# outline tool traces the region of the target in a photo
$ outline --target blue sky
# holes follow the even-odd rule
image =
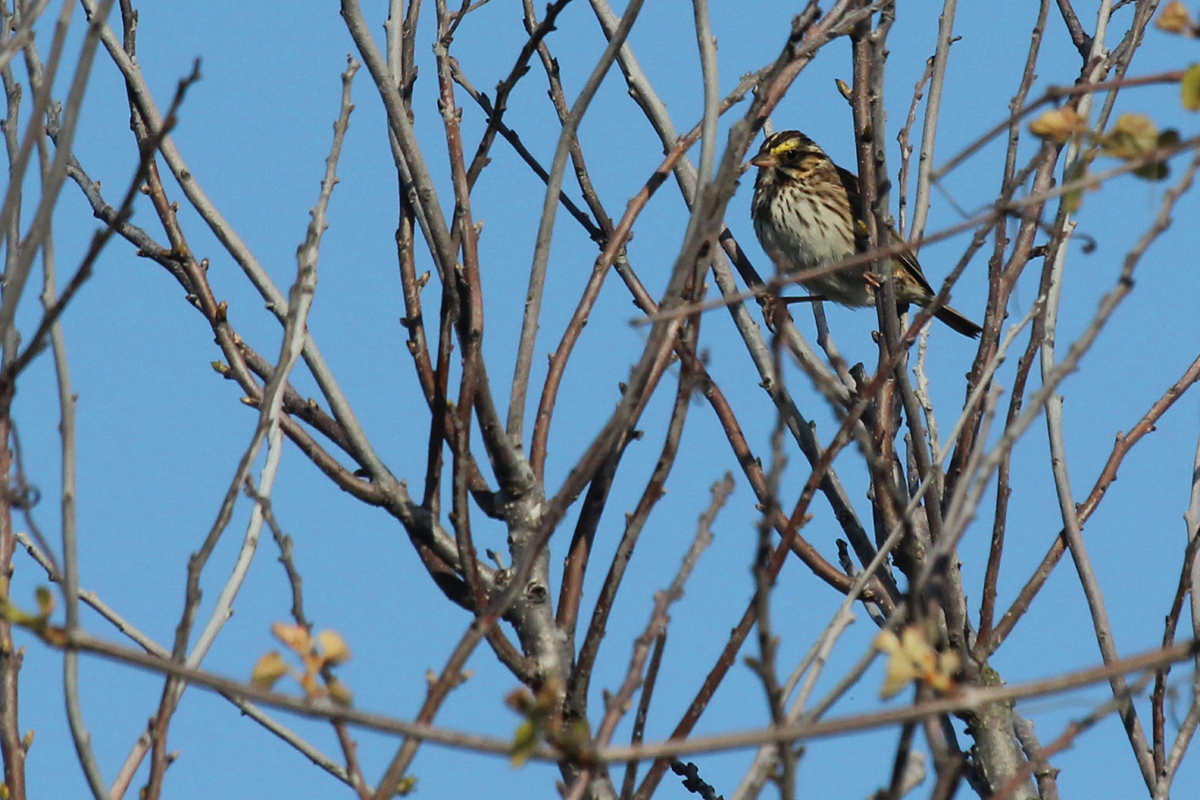
[[[64,322],[79,410],[81,581],[158,642],[170,643],[181,605],[186,562],[209,528],[257,418],[208,364],[220,356],[209,329],[163,270],[114,240]],[[289,285],[323,169],[350,41],[334,4],[148,3],[140,4],[139,62],[162,107],[197,56],[204,61],[173,136],[194,175],[281,287]],[[338,491],[289,445],[273,503],[294,544],[311,619],[344,635],[355,655],[339,672],[363,708],[411,719],[422,702],[426,669],[439,670],[470,619],[436,593],[396,521]],[[309,326],[370,437],[394,474],[422,484],[428,418],[405,346],[394,239],[398,199],[381,102],[363,69],[321,255],[320,282]],[[697,401],[666,496],[650,520],[614,614],[593,685],[593,708],[623,677],[630,644],[689,543],[712,482],[731,469],[739,487],[716,523],[716,537],[677,607],[646,738],[659,740],[672,728],[753,592],[755,504],[709,408]],[[1135,289],[1063,392],[1075,496],[1086,496],[1119,430],[1127,431],[1196,356],[1200,234],[1193,197],[1137,269]],[[1197,425],[1197,401],[1189,394],[1136,450],[1085,531],[1123,655],[1156,647],[1177,577]],[[348,791],[216,696],[193,688],[172,723],[168,796],[295,797]],[[475,194],[487,312],[484,351],[496,395],[506,400],[543,186],[500,140]],[[935,162],[940,163],[1006,115],[1036,14],[1035,4],[969,4],[959,9]],[[552,492],[614,406],[643,337],[624,286],[609,280],[568,370],[551,435],[548,490]],[[1112,287],[1126,251],[1152,220],[1164,187],[1124,177],[1085,198],[1078,229],[1097,241],[1093,254],[1072,245],[1061,314],[1060,352],[1084,329],[1101,295]],[[1064,562],[993,664],[1009,682],[1035,679],[1100,661],[1072,565]],[[661,161],[661,148],[614,68],[579,133],[600,196],[615,217]],[[37,731],[27,768],[33,797],[85,795],[61,708],[61,657],[24,635],[20,727]],[[104,776],[110,781],[159,701],[161,679],[87,657],[83,662],[84,710]],[[648,2],[629,41],[681,130],[699,120],[701,91],[689,3]],[[1001,604],[1012,598],[1061,526],[1048,464],[1045,427],[1039,422],[1018,447]],[[822,49],[774,114],[776,128],[802,128],[843,165],[854,165],[850,112],[832,80],[852,77],[846,40]],[[271,542],[265,540],[231,619],[204,667],[241,678],[273,644],[268,626],[289,613],[287,585]],[[111,199],[125,189],[137,160],[120,73],[99,55],[75,150]],[[548,795],[557,770],[425,747],[412,767],[425,797]],[[811,743],[799,771],[801,796],[864,797],[889,780],[894,731]],[[43,357],[22,380],[15,409],[29,477],[43,492],[34,518],[55,541],[58,450],[52,364]],[[799,3],[714,4],[722,91],[776,55]],[[756,453],[767,456],[774,411],[726,313],[706,317],[700,342]],[[1055,760],[1063,796],[1134,796],[1144,790],[1117,720],[1108,719]],[[622,527],[658,455],[673,388],[652,401],[601,525],[584,600],[587,614]],[[280,330],[237,267],[186,207],[184,228],[240,334],[269,359],[277,355]],[[475,86],[488,92],[507,72],[525,37],[514,2],[494,0],[466,18],[452,48]],[[534,370],[536,388],[597,252],[585,233],[560,213]],[[891,143],[935,41],[940,2],[904,3],[890,40],[887,91]],[[475,675],[452,695],[436,722],[507,738],[519,722],[501,701],[517,682],[483,649],[469,663]],[[785,568],[775,600],[782,667],[796,663],[840,599],[794,562]],[[653,293],[661,293],[686,224],[686,212],[672,181],[647,206],[628,257]],[[573,98],[605,44],[588,6],[570,4],[548,40]],[[437,108],[430,6],[423,15],[415,123],[445,204],[451,196]],[[725,682],[696,733],[762,726],[767,709],[756,677],[740,664]],[[511,98],[507,121],[548,165],[558,134],[537,64]],[[940,327],[930,339],[930,389],[948,427],[974,352],[972,344]],[[959,206],[972,211],[993,200],[1003,146],[993,143],[947,178],[943,187]],[[67,185],[54,223],[61,272],[78,262],[96,225],[76,187]],[[1046,742],[1109,696],[1103,686],[1022,707]],[[1197,127],[1169,85],[1124,93],[1117,111],[1140,111],[1191,136]],[[1074,81],[1080,60],[1052,12],[1035,90]],[[874,364],[873,313],[829,308],[831,324],[847,359]],[[1151,30],[1129,73],[1136,76],[1187,65],[1197,45]],[[244,502],[207,572],[205,613],[231,565],[250,508]],[[875,626],[861,613],[819,683],[818,695],[867,648]],[[961,552],[972,613],[976,612],[989,524],[972,526]],[[749,227],[749,178],[730,204],[727,222],[761,272],[771,271]],[[985,261],[978,256],[954,290],[954,306],[979,321],[986,298]],[[751,755],[742,752],[697,757],[703,775],[728,797]],[[793,369],[788,386],[825,441],[835,430],[826,406]],[[368,781],[379,777],[397,743],[364,731],[357,736]],[[966,246],[962,238],[924,248],[921,260],[935,287]],[[870,516],[858,454],[847,451],[837,465],[861,516]],[[819,502],[805,535],[831,560],[839,528]],[[878,667],[834,710],[838,715],[876,708]],[[18,553],[12,595],[20,601],[46,580],[35,564]],[[284,718],[329,754],[338,752],[329,726]],[[474,525],[477,545],[503,551],[506,531],[481,517]],[[485,119],[463,94],[465,142],[473,149]],[[809,473],[792,448],[783,494],[792,497]],[[946,196],[934,194],[931,231],[959,220]],[[1022,314],[1035,299],[1037,270],[1031,266],[1012,306]],[[1179,774],[1177,797],[1200,792],[1200,772],[1193,762]],[[151,207],[143,199],[133,220],[162,239]],[[386,9],[376,3],[364,8],[378,37]],[[117,638],[102,620],[88,613],[88,630]],[[1094,4],[1079,4],[1085,28],[1094,26]],[[801,306],[796,324],[809,337],[813,323]],[[556,575],[567,534],[553,540]],[[426,309],[436,309],[436,279],[426,291]],[[26,331],[35,319],[32,303],[18,319]],[[671,778],[658,796],[684,796]],[[1015,355],[997,380],[1011,386]],[[311,380],[297,374],[299,390],[316,396]],[[1189,683],[1176,671],[1182,710]]]

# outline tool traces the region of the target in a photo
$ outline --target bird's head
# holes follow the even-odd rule
[[[818,163],[828,163],[828,157],[820,147],[808,137],[799,131],[789,130],[776,133],[766,139],[757,154],[749,163],[759,168],[761,175],[763,170],[779,170],[785,173],[792,174],[809,170]]]

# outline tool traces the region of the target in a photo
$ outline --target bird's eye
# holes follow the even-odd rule
[[[802,155],[798,150],[792,149],[784,152],[780,155],[780,161],[785,164],[791,166],[798,164]]]

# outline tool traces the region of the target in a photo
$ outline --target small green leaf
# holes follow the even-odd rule
[[[512,767],[521,767],[535,751],[540,740],[541,732],[540,727],[530,719],[519,726],[514,736],[510,751]]]
[[[44,620],[48,619],[51,615],[55,607],[55,598],[52,592],[46,586],[38,586],[35,592],[36,601],[38,606],[39,612],[38,616]]]
[[[1190,111],[1200,110],[1200,64],[1192,64],[1186,70],[1181,81],[1181,96],[1183,107]]]

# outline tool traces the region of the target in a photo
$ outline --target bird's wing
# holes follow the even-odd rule
[[[856,220],[861,211],[861,197],[858,177],[848,170],[838,166],[837,170],[839,178],[846,192]],[[934,293],[917,260],[910,250],[906,247],[897,254],[904,267],[924,290],[931,295]],[[858,251],[864,253],[867,249],[866,237],[856,224],[855,233]],[[897,246],[906,245],[903,239],[893,228],[891,232],[891,241],[889,246]]]

